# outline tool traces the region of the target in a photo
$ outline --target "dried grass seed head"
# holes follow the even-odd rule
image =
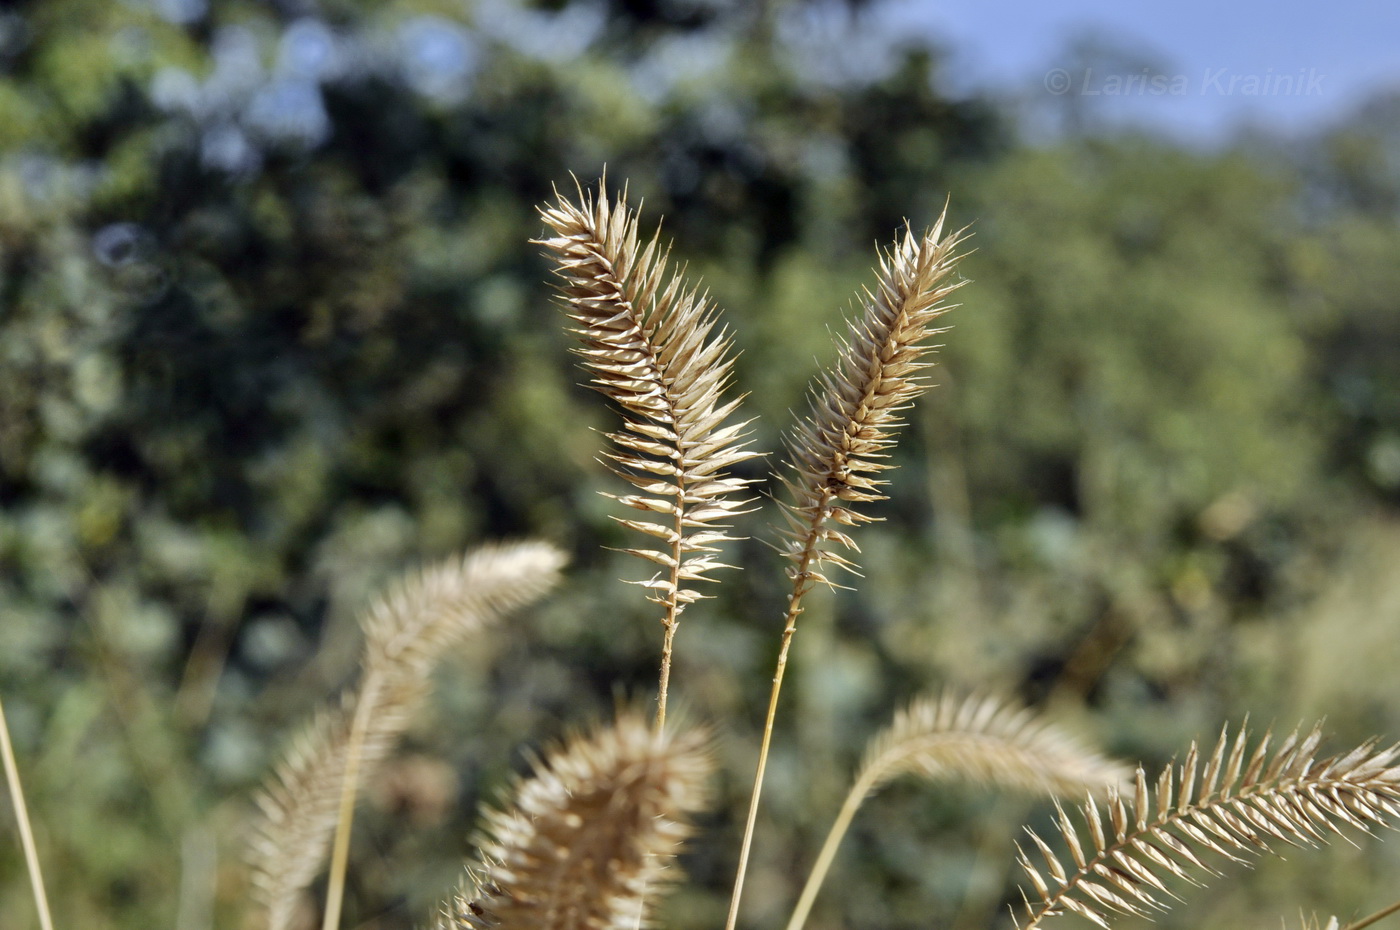
[[[1131,770],[1089,748],[1060,727],[1028,709],[985,694],[965,696],[949,691],[939,697],[918,699],[896,714],[890,725],[870,740],[863,760],[861,778],[869,782],[871,791],[906,773],[930,779],[954,779],[1033,794],[1055,796],[1081,796],[1087,791],[1103,796],[1108,790],[1130,784]]]
[[[706,807],[713,763],[706,731],[673,727],[656,733],[641,713],[624,712],[614,725],[572,738],[536,763],[533,775],[517,783],[511,807],[487,810],[475,877],[478,888],[474,900],[453,908],[459,930],[504,926],[525,930],[631,930],[646,924],[651,904],[679,874],[672,861],[691,832],[690,816]]]
[[[788,571],[797,579],[831,583],[821,568],[827,562],[855,572],[855,563],[832,547],[858,553],[858,545],[840,528],[874,520],[853,506],[883,498],[879,473],[892,467],[885,461],[903,412],[928,385],[919,373],[928,367],[929,339],[940,331],[934,322],[951,307],[946,298],[967,281],[953,278],[965,230],[944,235],[946,210],[931,229],[921,235],[908,226],[896,247],[881,256],[876,287],[863,293],[860,314],[851,321],[835,366],[819,376],[811,389],[811,410],[788,440],[790,471],[781,478],[793,500],[784,504],[787,525],[782,550],[792,563]]]
[[[1027,834],[1045,864],[1037,867],[1023,848],[1018,861],[1031,882],[1038,904],[1027,896],[1025,930],[1040,926],[1044,919],[1071,911],[1106,929],[1112,914],[1143,915],[1168,908],[1172,895],[1163,879],[1177,879],[1194,884],[1219,871],[1205,859],[1212,855],[1247,864],[1254,854],[1275,853],[1275,844],[1313,847],[1341,834],[1347,826],[1366,832],[1400,815],[1400,744],[1381,750],[1373,739],[1342,756],[1318,759],[1321,731],[1315,727],[1304,735],[1296,730],[1270,755],[1268,734],[1249,752],[1247,731],[1242,727],[1232,742],[1226,729],[1202,767],[1202,756],[1194,743],[1177,773],[1168,765],[1151,789],[1145,773],[1139,768],[1131,796],[1111,795],[1103,811],[1090,799],[1081,809],[1082,828],[1061,808],[1057,826],[1060,838],[1070,852],[1073,868],[1061,861],[1044,839],[1028,829]]]
[[[614,498],[643,514],[643,518],[615,520],[660,542],[656,545],[625,550],[661,567],[648,586],[651,599],[679,610],[701,596],[693,585],[725,565],[715,557],[733,518],[748,508],[747,488],[753,481],[729,476],[728,468],[757,456],[745,443],[747,422],[726,423],[737,410],[740,400],[723,398],[733,374],[732,341],[718,323],[709,299],[667,268],[666,253],[656,237],[642,244],[637,215],[625,204],[625,192],[611,203],[601,183],[595,196],[579,188],[576,203],[556,193],[556,202],[539,212],[554,236],[540,241],[556,259],[563,305],[581,345],[576,349],[597,390],[614,400],[623,411],[623,429],[607,435],[615,447],[605,464],[636,490]]]

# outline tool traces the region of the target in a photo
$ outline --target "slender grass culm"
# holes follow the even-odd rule
[[[19,832],[41,930],[54,930],[36,846],[20,779],[19,771],[2,702],[0,702],[0,751],[12,806]]]
[[[537,241],[555,264],[559,297],[592,385],[621,410],[622,425],[608,435],[607,465],[626,485],[611,497],[628,512],[613,518],[646,541],[626,551],[647,562],[652,575],[636,581],[661,617],[656,706],[624,702],[613,717],[550,743],[497,802],[484,808],[463,884],[432,917],[434,930],[637,930],[658,925],[666,894],[684,879],[683,855],[714,800],[718,726],[668,711],[668,697],[685,685],[671,676],[681,619],[719,577],[737,517],[758,505],[753,481],[734,467],[755,458],[733,380],[732,341],[709,297],[668,266],[668,248],[656,237],[644,238],[638,213],[601,184],[540,208],[545,233]],[[952,781],[1046,798],[1055,814],[1052,830],[1025,830],[1015,857],[1027,884],[1010,919],[1021,930],[1139,920],[1172,908],[1190,887],[1264,856],[1395,825],[1400,815],[1400,746],[1371,741],[1328,757],[1317,727],[1253,739],[1244,726],[1226,726],[1208,752],[1195,746],[1156,776],[1110,758],[1039,713],[996,696],[948,689],[936,697],[916,697],[873,735],[804,884],[794,881],[787,930],[802,930],[829,902],[820,891],[866,798],[909,775],[934,785]],[[248,825],[249,925],[264,930],[338,930],[342,922],[356,800],[430,698],[432,674],[443,657],[554,589],[566,559],[547,542],[487,544],[404,577],[365,610],[359,677],[305,725],[257,794]],[[965,230],[950,231],[946,209],[927,232],[909,226],[878,260],[873,284],[861,294],[832,366],[813,381],[809,409],[787,435],[787,463],[779,466],[776,544],[786,574],[784,610],[774,629],[777,657],[726,909],[725,930],[744,925],[743,894],[790,649],[806,599],[859,573],[858,525],[877,519],[865,506],[880,499],[902,415],[928,386],[924,376],[951,296],[966,283],[958,271]],[[0,751],[41,930],[54,930],[9,731],[0,706]],[[1304,914],[1294,926],[1307,930],[1364,930],[1400,912],[1400,901],[1359,919]]]

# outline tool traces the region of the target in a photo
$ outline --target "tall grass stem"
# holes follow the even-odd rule
[[[42,930],[54,930],[35,843],[21,784],[20,777],[3,708],[0,702],[0,748],[13,808],[15,813],[40,923]]]

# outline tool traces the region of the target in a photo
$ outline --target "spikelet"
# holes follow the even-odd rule
[[[252,826],[249,859],[255,895],[264,908],[267,930],[285,930],[291,925],[303,891],[322,869],[338,819],[345,776],[354,756],[360,783],[388,756],[429,692],[429,673],[445,651],[512,610],[539,598],[556,583],[564,560],[560,552],[544,543],[527,542],[483,547],[404,579],[379,598],[362,618],[366,636],[362,684],[313,718],[255,797],[259,812]],[[358,709],[367,723],[359,739],[352,739],[352,722]]]
[[[1127,785],[1131,771],[1086,746],[1059,727],[1030,710],[995,697],[979,695],[963,696],[946,691],[940,698],[920,698],[896,714],[890,725],[870,740],[856,783],[865,785],[870,793],[903,774],[913,774],[931,780],[958,780],[1037,795],[1081,795],[1087,791],[1101,796],[1112,787]]]
[[[633,930],[648,925],[651,901],[679,876],[672,860],[691,831],[688,816],[706,807],[706,783],[713,767],[704,731],[652,730],[640,713],[623,713],[614,725],[570,740],[536,763],[533,776],[517,784],[511,808],[485,811],[485,834],[473,877],[477,887],[473,900],[461,894],[441,916],[438,926],[458,930],[504,927],[513,930]]]
[[[725,424],[740,402],[722,397],[731,379],[731,341],[722,328],[716,332],[716,312],[706,297],[669,272],[659,236],[642,245],[636,215],[624,203],[625,193],[611,204],[601,183],[596,196],[579,191],[577,205],[556,193],[556,204],[539,212],[556,236],[539,241],[556,257],[565,307],[582,346],[576,350],[592,376],[592,386],[622,407],[624,429],[607,435],[618,450],[609,454],[608,468],[632,484],[637,493],[612,497],[644,515],[639,519],[613,519],[659,541],[656,545],[625,550],[661,567],[647,583],[650,599],[666,607],[668,628],[685,605],[701,597],[694,585],[720,566],[717,544],[729,540],[728,525],[750,503],[743,497],[750,480],[729,477],[726,469],[757,456],[743,441],[747,422]]]
[[[799,930],[805,923],[841,841],[863,800],[897,777],[911,773],[932,781],[962,780],[976,785],[1047,796],[1082,795],[1085,791],[1100,795],[1127,783],[1128,769],[1088,748],[1065,731],[1031,711],[992,696],[961,696],[949,691],[937,698],[920,698],[896,714],[891,724],[870,740],[859,772],[822,848],[790,920],[787,930]]]
[[[552,546],[538,541],[480,546],[463,559],[452,559],[401,579],[373,604],[360,620],[366,639],[365,666],[379,668],[396,677],[422,677],[428,674],[446,652],[455,648],[489,622],[533,602],[557,584],[565,560],[563,554]]]
[[[925,340],[941,331],[932,325],[950,306],[943,301],[966,281],[949,279],[960,257],[954,251],[964,238],[963,232],[943,236],[946,209],[933,228],[920,237],[907,227],[902,241],[881,257],[876,291],[865,290],[861,315],[851,322],[836,367],[821,374],[811,390],[812,410],[788,441],[792,473],[782,476],[793,502],[783,504],[787,521],[782,550],[792,563],[787,570],[802,592],[813,583],[833,584],[822,568],[826,563],[857,571],[849,556],[833,550],[833,544],[848,552],[859,552],[856,542],[832,524],[848,527],[874,519],[851,506],[881,499],[879,473],[891,467],[882,461],[895,441],[891,432],[900,425],[899,416],[927,386],[918,373],[930,365],[920,361],[931,349]]]
[[[1043,873],[1021,848],[1019,862],[1031,881],[1038,904],[1027,898],[1024,930],[1037,927],[1048,917],[1071,912],[1107,929],[1111,913],[1139,915],[1167,909],[1167,877],[1198,884],[1198,876],[1219,874],[1203,857],[1211,854],[1236,862],[1249,862],[1248,854],[1273,852],[1272,843],[1312,847],[1343,833],[1345,824],[1366,832],[1400,813],[1400,744],[1381,750],[1373,739],[1344,755],[1322,760],[1315,755],[1322,735],[1316,727],[1303,737],[1295,730],[1271,756],[1269,734],[1247,755],[1247,732],[1242,728],[1232,743],[1224,730],[1204,768],[1194,743],[1177,775],[1169,765],[1150,789],[1142,768],[1138,769],[1131,798],[1112,793],[1103,812],[1091,797],[1081,810],[1084,827],[1077,827],[1063,808],[1059,810],[1058,829],[1073,861],[1065,864],[1039,835],[1026,831],[1045,862]]]

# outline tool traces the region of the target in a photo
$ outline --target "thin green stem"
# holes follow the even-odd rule
[[[53,930],[53,926],[39,861],[8,728],[3,711],[4,704],[0,703],[0,748],[12,803],[18,824],[22,846],[31,880],[32,891],[35,901],[42,930]]]

